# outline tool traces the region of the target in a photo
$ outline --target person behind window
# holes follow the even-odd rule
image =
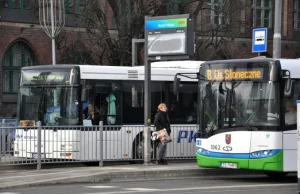
[[[285,121],[286,125],[290,125],[298,123],[297,122],[297,111],[296,106],[291,100],[287,100],[285,104],[286,111],[285,116]]]
[[[169,136],[170,136],[171,133],[170,122],[168,114],[166,105],[163,103],[162,103],[158,105],[158,111],[155,116],[154,123],[154,125],[156,129],[156,131],[159,131],[163,129],[166,129]],[[168,164],[166,158],[167,144],[159,141],[158,147],[157,160],[157,164],[163,164],[167,165]]]
[[[116,98],[114,94],[112,93],[110,93],[106,98],[107,104],[108,102],[107,108],[108,106],[107,117],[107,121],[108,125],[114,125],[116,122],[116,103],[115,105]]]
[[[197,118],[197,102],[194,101],[192,105],[188,110],[187,122],[190,123],[196,120]]]
[[[85,119],[90,120],[91,120],[93,125],[97,124],[96,119],[98,114],[99,116],[100,114],[100,112],[97,107],[94,107],[94,105],[90,103],[89,103],[87,107],[88,108],[85,108],[83,112],[84,112],[85,118]]]

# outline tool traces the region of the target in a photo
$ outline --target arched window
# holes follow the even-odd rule
[[[19,41],[10,46],[9,48],[6,52],[4,56],[3,67],[3,93],[10,94],[15,94],[18,92],[19,78],[20,71],[21,67],[34,65],[36,60],[35,56],[32,50],[28,45],[21,41]]]

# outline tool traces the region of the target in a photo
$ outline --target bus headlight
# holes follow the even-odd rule
[[[278,149],[276,150],[264,150],[252,152],[250,155],[250,158],[264,158],[273,156],[277,154],[282,150]]]

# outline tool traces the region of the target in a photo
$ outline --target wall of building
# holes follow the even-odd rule
[[[17,41],[22,41],[26,43],[33,51],[36,57],[38,64],[46,64],[51,62],[51,42],[49,38],[41,28],[24,24],[15,24],[2,22],[0,25],[0,67],[2,67],[3,59],[5,53],[10,46]],[[0,103],[0,116],[12,116],[16,111],[17,95],[3,95],[3,87],[0,87]],[[3,86],[2,72],[2,68],[0,68],[0,85]]]

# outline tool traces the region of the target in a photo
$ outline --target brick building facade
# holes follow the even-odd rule
[[[28,4],[29,0],[0,0],[0,98],[0,116],[13,116],[16,111],[18,76],[20,67],[37,64],[51,64],[52,60],[51,49],[51,40],[46,34],[40,26],[36,11],[33,11]],[[271,56],[273,51],[272,44],[274,21],[274,1],[270,0],[255,0],[249,1],[243,0],[243,7],[235,8],[230,9],[238,10],[230,16],[231,24],[237,17],[240,21],[244,21],[243,25],[238,26],[235,30],[239,31],[238,36],[234,38],[234,41],[230,42],[230,51],[233,58],[243,58],[257,56],[257,54],[252,53],[252,29],[259,27],[268,27],[268,52],[263,54]],[[282,41],[281,56],[285,58],[296,58],[300,57],[300,45],[297,40],[300,40],[300,0],[284,0],[282,7]],[[68,37],[64,44],[68,44],[73,42],[79,34],[86,37],[85,29],[78,27],[78,21],[71,15],[67,15],[66,26],[63,33]],[[196,22],[209,24],[222,22],[222,15],[218,14],[212,10],[204,13],[205,8],[196,18]],[[108,28],[114,28],[114,23],[112,10],[108,3],[103,0],[103,8],[106,13]],[[201,60],[208,60],[214,58],[210,49],[205,49],[206,52],[199,54]],[[57,49],[57,60],[63,59],[65,49]],[[205,2],[214,8],[216,0],[208,0]],[[191,11],[196,7],[194,3],[185,9],[186,12]],[[178,0],[168,0],[171,2],[178,2]],[[76,8],[81,9],[81,3]],[[73,2],[85,2],[84,0]],[[72,0],[66,1],[71,2]]]

